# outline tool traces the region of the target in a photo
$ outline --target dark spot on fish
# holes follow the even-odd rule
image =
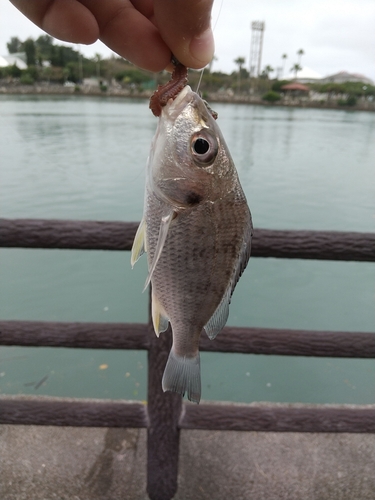
[[[194,205],[199,203],[203,199],[201,195],[193,191],[187,192],[185,200],[188,205]]]

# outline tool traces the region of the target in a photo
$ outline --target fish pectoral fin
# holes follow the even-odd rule
[[[143,253],[147,251],[146,246],[146,224],[144,219],[142,218],[137,230],[134,240],[131,253],[131,266],[134,267],[134,265]]]
[[[154,329],[157,336],[159,337],[160,333],[166,331],[168,327],[169,320],[165,312],[160,303],[152,291],[152,317]]]
[[[213,340],[222,329],[225,325],[227,321],[229,313],[229,308],[232,291],[231,283],[225,293],[219,305],[207,323],[204,327],[206,333],[210,340]]]
[[[199,403],[201,396],[200,358],[199,351],[195,357],[178,356],[175,352],[172,346],[162,379],[162,385],[163,391],[170,391],[178,393],[183,397],[186,391],[189,400],[196,403]]]
[[[167,236],[170,225],[174,215],[174,210],[170,209],[166,214],[162,216],[161,221],[159,232],[159,235],[152,264],[149,269],[149,273],[147,277],[143,291],[146,289],[150,282],[155,269],[162,252]]]

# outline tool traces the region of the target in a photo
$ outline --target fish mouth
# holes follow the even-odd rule
[[[179,116],[183,110],[192,100],[195,94],[189,85],[186,85],[180,92],[174,100],[170,100],[164,108],[163,107],[162,113],[164,113],[172,120]]]

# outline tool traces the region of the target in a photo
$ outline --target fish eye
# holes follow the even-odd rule
[[[210,146],[208,141],[202,138],[197,138],[193,145],[194,152],[199,155],[206,154],[209,149]]]
[[[198,165],[203,166],[208,166],[212,164],[217,155],[218,151],[218,144],[216,138],[212,135],[206,131],[201,131],[193,136],[191,143],[191,149],[194,160]]]

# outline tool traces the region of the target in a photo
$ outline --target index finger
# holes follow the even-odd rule
[[[214,42],[211,27],[211,13],[213,0],[154,0],[154,6],[155,22],[160,32],[162,38],[179,61],[186,66],[196,69],[202,68],[210,62],[214,54]]]
[[[154,72],[162,70],[170,63],[171,51],[161,37],[158,30],[152,22],[153,12],[151,0],[119,0],[11,0],[14,5],[35,24],[55,38],[74,43],[91,44],[100,38],[106,45],[123,57],[140,67]]]

